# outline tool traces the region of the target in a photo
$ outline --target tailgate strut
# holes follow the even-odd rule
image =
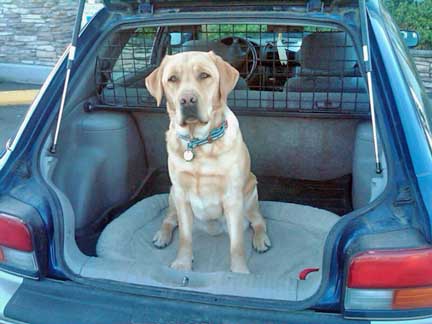
[[[377,134],[376,121],[375,106],[373,89],[372,84],[372,79],[371,74],[372,68],[370,52],[370,44],[368,28],[368,20],[366,4],[366,0],[360,0],[360,22],[362,41],[363,58],[365,71],[366,73],[368,89],[369,98],[371,115],[372,129],[373,141],[376,166],[376,173],[378,174],[382,173],[382,168],[380,160]]]
[[[74,26],[71,43],[69,49],[66,74],[61,100],[53,141],[50,151],[52,154],[56,153],[59,132],[65,103],[65,99],[66,99],[71,70],[75,56],[76,48],[77,41],[79,32],[81,28],[82,17],[86,0],[79,0],[78,9]]]

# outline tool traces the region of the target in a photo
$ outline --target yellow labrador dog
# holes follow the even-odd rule
[[[179,225],[179,245],[176,260],[171,264],[172,268],[185,271],[191,270],[193,258],[192,247],[192,226],[194,216],[199,223],[206,224],[207,231],[211,234],[218,234],[213,225],[221,220],[225,223],[230,239],[231,272],[249,273],[245,257],[243,232],[249,222],[253,229],[253,247],[257,252],[266,252],[272,244],[266,232],[266,223],[259,210],[256,177],[251,173],[249,152],[243,140],[236,117],[226,104],[228,95],[236,85],[239,75],[238,71],[220,57],[211,52],[187,52],[165,57],[160,66],[151,73],[145,80],[147,88],[160,106],[163,95],[165,95],[170,122],[166,135],[169,173],[172,184],[169,197],[169,208],[161,227],[154,237],[153,242],[156,247],[161,248],[166,247],[171,241],[174,229]]]

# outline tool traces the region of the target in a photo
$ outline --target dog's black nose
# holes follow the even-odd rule
[[[186,92],[182,94],[180,98],[180,105],[185,108],[196,105],[198,100],[196,95],[194,93],[190,92]]]

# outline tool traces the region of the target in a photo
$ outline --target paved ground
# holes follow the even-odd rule
[[[0,147],[3,147],[7,140],[14,135],[24,116],[30,104],[37,93],[39,86],[23,84],[10,83],[0,82]]]

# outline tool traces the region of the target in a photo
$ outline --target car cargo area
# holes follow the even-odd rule
[[[222,295],[298,301],[304,300],[316,294],[321,282],[326,240],[335,224],[345,215],[366,206],[384,191],[387,180],[386,157],[380,152],[383,173],[375,173],[374,149],[367,88],[355,46],[346,32],[329,27],[258,25],[254,24],[230,25],[226,24],[159,27],[125,27],[113,31],[98,45],[95,55],[85,68],[81,67],[83,82],[71,95],[72,100],[67,104],[60,134],[58,151],[50,167],[50,179],[61,197],[68,234],[76,245],[68,255],[69,266],[81,276],[163,288],[171,288]],[[218,228],[213,236],[203,232],[197,223],[193,237],[194,259],[193,272],[182,272],[169,268],[177,250],[178,232],[174,234],[173,242],[163,250],[152,245],[152,238],[160,226],[168,205],[169,180],[165,136],[169,121],[164,104],[159,107],[145,88],[144,80],[160,63],[165,54],[173,54],[184,51],[211,51],[221,56],[240,72],[240,79],[228,99],[228,105],[237,117],[251,157],[252,171],[257,177],[261,212],[267,221],[268,232],[273,246],[267,253],[259,254],[252,249],[252,232],[249,228],[245,236],[246,253],[251,275],[229,273],[229,236]]]

